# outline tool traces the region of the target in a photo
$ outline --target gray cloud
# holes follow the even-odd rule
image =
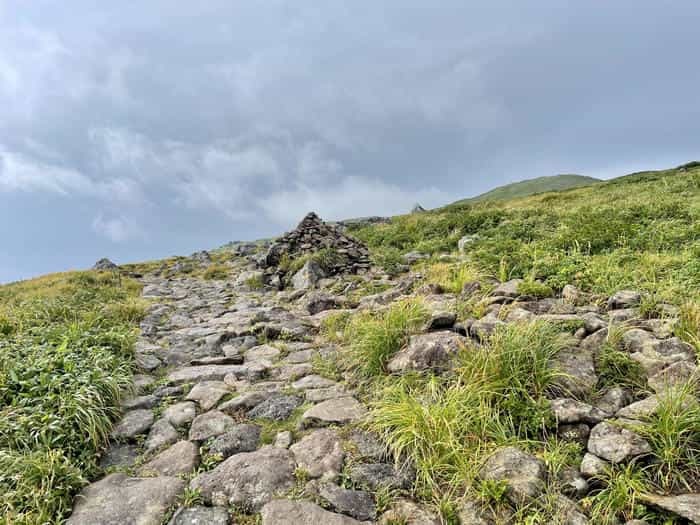
[[[403,212],[415,202],[432,207],[518,179],[566,171],[608,177],[639,169],[673,165],[697,156],[700,72],[694,65],[700,41],[694,22],[700,14],[698,2],[593,2],[572,6],[553,1],[429,2],[291,2],[280,0],[253,2],[124,2],[98,5],[82,0],[72,2],[0,0],[0,221],[5,250],[0,256],[0,281],[68,267],[83,267],[104,254],[121,261],[151,258],[215,246],[234,238],[245,239],[278,234],[311,208],[329,218]]]

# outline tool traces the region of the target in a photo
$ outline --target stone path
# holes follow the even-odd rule
[[[360,430],[347,430],[364,418],[366,409],[346,386],[315,374],[312,362],[317,357],[336,350],[316,337],[323,312],[311,316],[304,301],[289,302],[285,293],[250,291],[244,282],[175,278],[145,277],[143,295],[152,302],[135,349],[140,372],[135,378],[138,394],[124,402],[125,413],[112,432],[113,443],[102,458],[102,467],[115,472],[91,484],[78,496],[69,524],[160,524],[171,515],[170,524],[227,523],[228,511],[243,513],[262,512],[262,523],[325,523],[352,524],[376,519],[373,497],[365,492],[337,486],[349,446],[372,471],[364,474],[377,483],[399,475],[374,437]],[[343,514],[328,511],[310,502],[269,503],[288,494],[302,483]],[[187,495],[196,497],[197,505],[177,508]]]
[[[368,411],[346,384],[315,374],[314,361],[338,351],[317,334],[322,320],[330,308],[377,308],[409,293],[415,278],[409,275],[381,294],[364,298],[357,303],[322,292],[298,290],[290,292],[251,290],[247,277],[222,281],[147,276],[143,296],[153,301],[136,344],[136,360],[141,372],[134,378],[138,395],[124,401],[124,417],[114,428],[111,445],[101,460],[109,474],[86,487],[76,501],[69,525],[156,524],[184,525],[237,523],[237,517],[259,513],[262,525],[309,524],[406,523],[410,525],[439,525],[438,515],[409,499],[398,499],[387,512],[378,513],[374,496],[379,487],[410,490],[414,478],[408,469],[398,470],[380,442],[358,426]],[[447,369],[462,339],[484,340],[499,324],[537,318],[577,323],[576,344],[558,354],[558,365],[566,374],[560,386],[573,396],[551,400],[561,438],[579,440],[588,450],[579,470],[570,473],[568,497],[583,497],[588,489],[587,477],[594,476],[607,466],[650,453],[649,444],[636,434],[614,424],[616,419],[631,422],[659,406],[654,396],[635,402],[623,388],[611,388],[593,407],[574,398],[585,398],[597,384],[594,356],[606,339],[609,322],[627,322],[629,327],[623,337],[623,346],[648,374],[650,388],[660,394],[668,385],[697,373],[693,349],[672,336],[668,320],[634,320],[639,296],[627,291],[611,297],[607,307],[573,306],[575,289],[565,289],[564,299],[535,299],[517,296],[517,282],[501,283],[486,301],[486,316],[456,324],[455,297],[429,288],[421,291],[432,314],[423,334],[415,335],[387,366],[392,373]],[[500,450],[484,466],[481,478],[508,482],[508,499],[518,506],[540,495],[546,474],[542,461],[511,447]],[[658,498],[655,504],[682,514],[699,495],[686,495],[680,500]],[[490,523],[468,501],[460,511],[462,523]],[[560,502],[573,523],[588,523],[574,502],[562,495]],[[239,269],[244,277],[256,268],[251,260]],[[344,479],[367,490],[350,490],[343,486]]]

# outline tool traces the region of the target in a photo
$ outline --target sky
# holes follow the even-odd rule
[[[275,236],[293,227],[307,211],[316,211],[325,219],[404,213],[417,203],[429,208],[474,195],[508,182],[558,173],[574,173],[607,178],[639,170],[674,166],[700,157],[700,70],[698,66],[700,1],[629,0],[572,2],[531,0],[343,1],[272,0],[175,2],[163,0],[97,2],[84,0],[0,0],[0,283],[50,272],[90,267],[98,258],[108,257],[118,263],[148,260],[220,246],[229,241]]]

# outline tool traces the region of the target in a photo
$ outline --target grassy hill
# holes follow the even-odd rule
[[[562,175],[547,176],[521,181],[501,186],[475,197],[459,200],[453,204],[460,204],[471,203],[489,200],[504,200],[528,196],[540,193],[554,191],[559,191],[594,184],[600,182],[600,180],[592,177],[572,174],[560,174]]]

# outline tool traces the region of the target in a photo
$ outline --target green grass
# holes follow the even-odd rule
[[[501,279],[518,278],[541,281],[555,292],[572,283],[585,292],[608,295],[624,287],[650,292],[657,300],[677,304],[700,299],[700,167],[688,167],[683,172],[675,169],[637,174],[589,186],[509,200],[454,204],[438,210],[395,217],[389,223],[355,228],[353,234],[367,243],[376,262],[388,258],[394,260],[412,249],[429,254],[456,252],[458,240],[464,235],[479,234],[463,261],[475,271]]]
[[[349,342],[352,367],[361,377],[367,378],[384,374],[386,365],[391,358],[403,345],[411,334],[417,331],[426,321],[429,317],[427,311],[420,301],[415,299],[398,301],[385,310],[377,312],[371,311],[362,312],[356,315],[350,320],[345,328],[343,338]]]
[[[144,304],[136,298],[139,285],[112,272],[82,272],[50,275],[42,278],[0,287],[0,317],[3,329],[0,338],[0,483],[0,514],[10,523],[58,523],[70,508],[73,496],[88,479],[97,473],[96,454],[105,443],[114,421],[119,415],[118,404],[121,396],[131,385],[133,344],[136,334],[134,326],[144,313]]]
[[[460,357],[462,361],[452,377],[405,375],[377,393],[372,407],[370,427],[383,437],[397,458],[411,458],[416,467],[419,491],[435,499],[446,489],[458,487],[467,488],[471,486],[483,459],[496,447],[511,443],[523,443],[538,439],[552,424],[552,416],[544,395],[549,392],[558,374],[552,365],[554,356],[562,347],[561,333],[554,326],[540,322],[503,326],[484,346],[465,349]]]
[[[453,204],[461,204],[492,200],[508,200],[528,196],[539,193],[565,190],[598,183],[602,181],[591,177],[569,174],[540,177],[508,184],[489,191],[472,198],[464,199]]]

